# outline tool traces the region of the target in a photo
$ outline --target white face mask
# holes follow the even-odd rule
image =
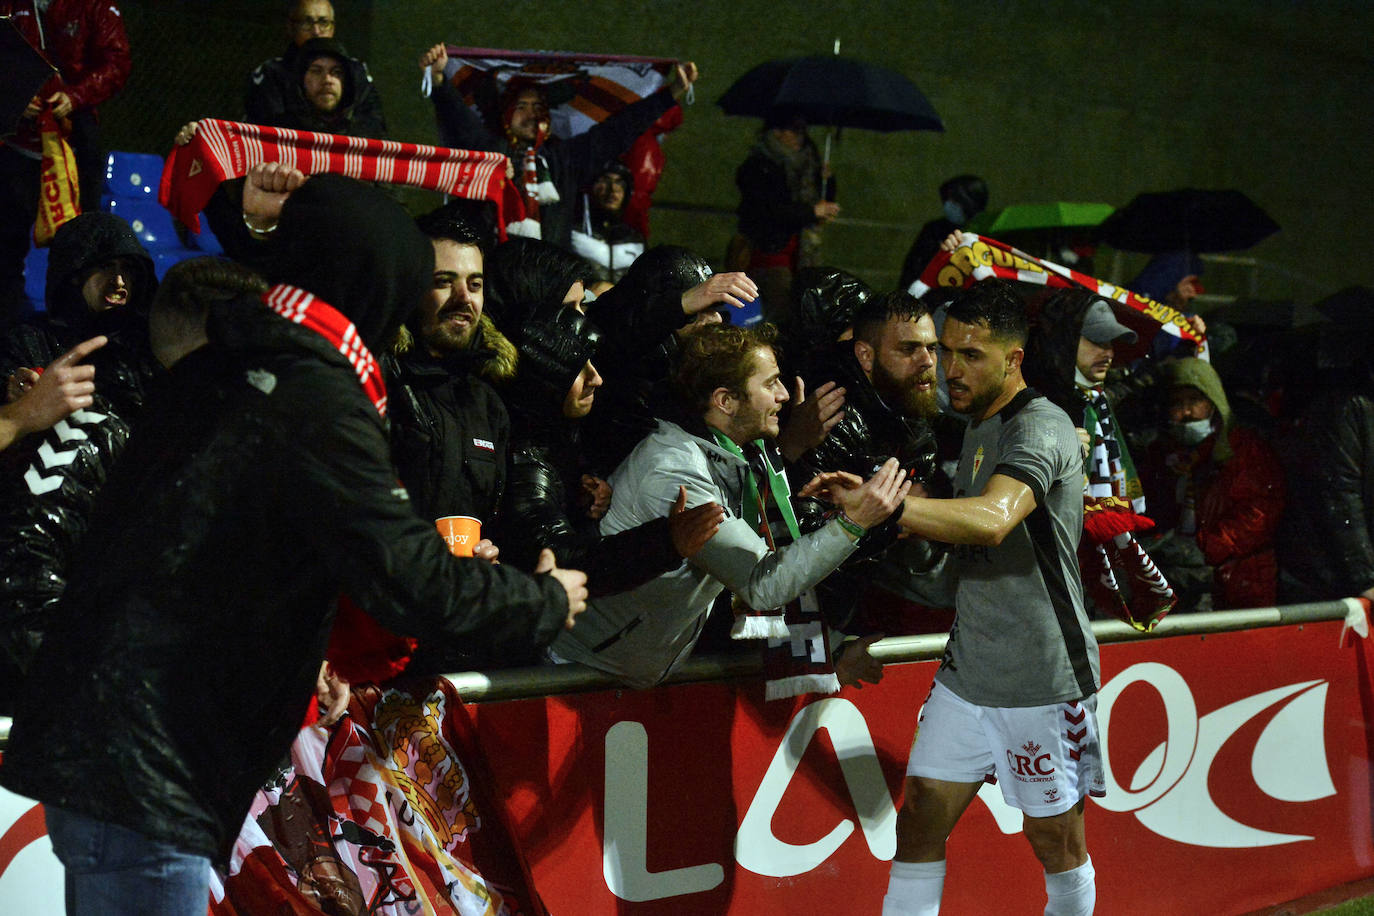
[[[1191,446],[1199,444],[1212,434],[1214,427],[1214,418],[1206,418],[1204,419],[1170,423],[1170,433],[1181,443]]]
[[[943,203],[943,209],[946,219],[957,226],[962,226],[966,219],[964,211],[960,204],[952,200],[945,200]]]

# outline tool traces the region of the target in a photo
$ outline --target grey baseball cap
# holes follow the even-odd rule
[[[1133,344],[1137,339],[1137,334],[1117,320],[1111,307],[1105,299],[1097,299],[1089,307],[1084,317],[1081,329],[1081,336],[1100,346],[1106,346],[1124,339],[1124,343]]]

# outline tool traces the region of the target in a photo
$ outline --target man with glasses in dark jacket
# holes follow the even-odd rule
[[[386,127],[380,98],[365,63],[348,55],[335,37],[335,19],[333,7],[327,0],[296,0],[288,4],[286,29],[289,43],[282,55],[262,63],[249,76],[244,101],[246,120],[252,123],[296,129],[307,129],[369,137],[385,137]],[[337,65],[340,89],[332,104],[307,89],[306,72],[313,62],[310,58],[327,51],[330,55],[314,65],[318,68],[332,61]],[[314,125],[323,115],[348,115],[342,130]]]

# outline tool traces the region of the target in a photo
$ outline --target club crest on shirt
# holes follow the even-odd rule
[[[984,448],[980,445],[977,449],[973,457],[972,474],[972,478],[976,479],[983,462],[984,454]]]

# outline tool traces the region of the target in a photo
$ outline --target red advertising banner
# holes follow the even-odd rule
[[[916,715],[934,677],[935,661],[889,666],[883,684],[831,697],[765,702],[761,685],[695,685],[484,704],[471,709],[545,905],[554,913],[793,914],[805,912],[879,913],[895,842],[895,812]],[[1089,802],[1087,827],[1101,913],[1164,914],[1241,913],[1374,874],[1370,816],[1369,659],[1367,645],[1339,649],[1339,622],[1173,638],[1103,646],[1099,717],[1109,770],[1108,796]],[[996,786],[985,786],[950,839],[943,912],[1041,913],[1045,901],[1042,871],[1020,833],[1020,813],[1006,806]]]
[[[219,888],[217,909],[242,911],[247,900],[312,901],[297,879],[320,860],[358,876],[351,900],[366,900],[368,913],[465,912],[482,896],[496,913],[518,913],[526,874],[549,912],[564,914],[712,914],[879,913],[885,888],[908,745],[937,663],[890,664],[881,686],[766,703],[761,679],[454,706],[447,689],[369,690],[354,699],[353,723],[296,742],[289,778],[267,787],[246,824],[235,876]],[[1370,649],[1365,639],[1341,647],[1342,624],[1337,621],[1214,634],[1148,638],[1103,646],[1099,714],[1109,793],[1087,805],[1088,844],[1097,874],[1098,913],[1240,914],[1374,874],[1371,820]],[[1021,816],[986,785],[950,838],[943,912],[1041,913],[1045,904],[1042,871],[1020,833]],[[61,913],[61,871],[43,835],[41,810],[29,800],[0,791],[0,912]],[[274,810],[304,819],[287,837]],[[479,844],[489,844],[497,859],[484,860]]]

